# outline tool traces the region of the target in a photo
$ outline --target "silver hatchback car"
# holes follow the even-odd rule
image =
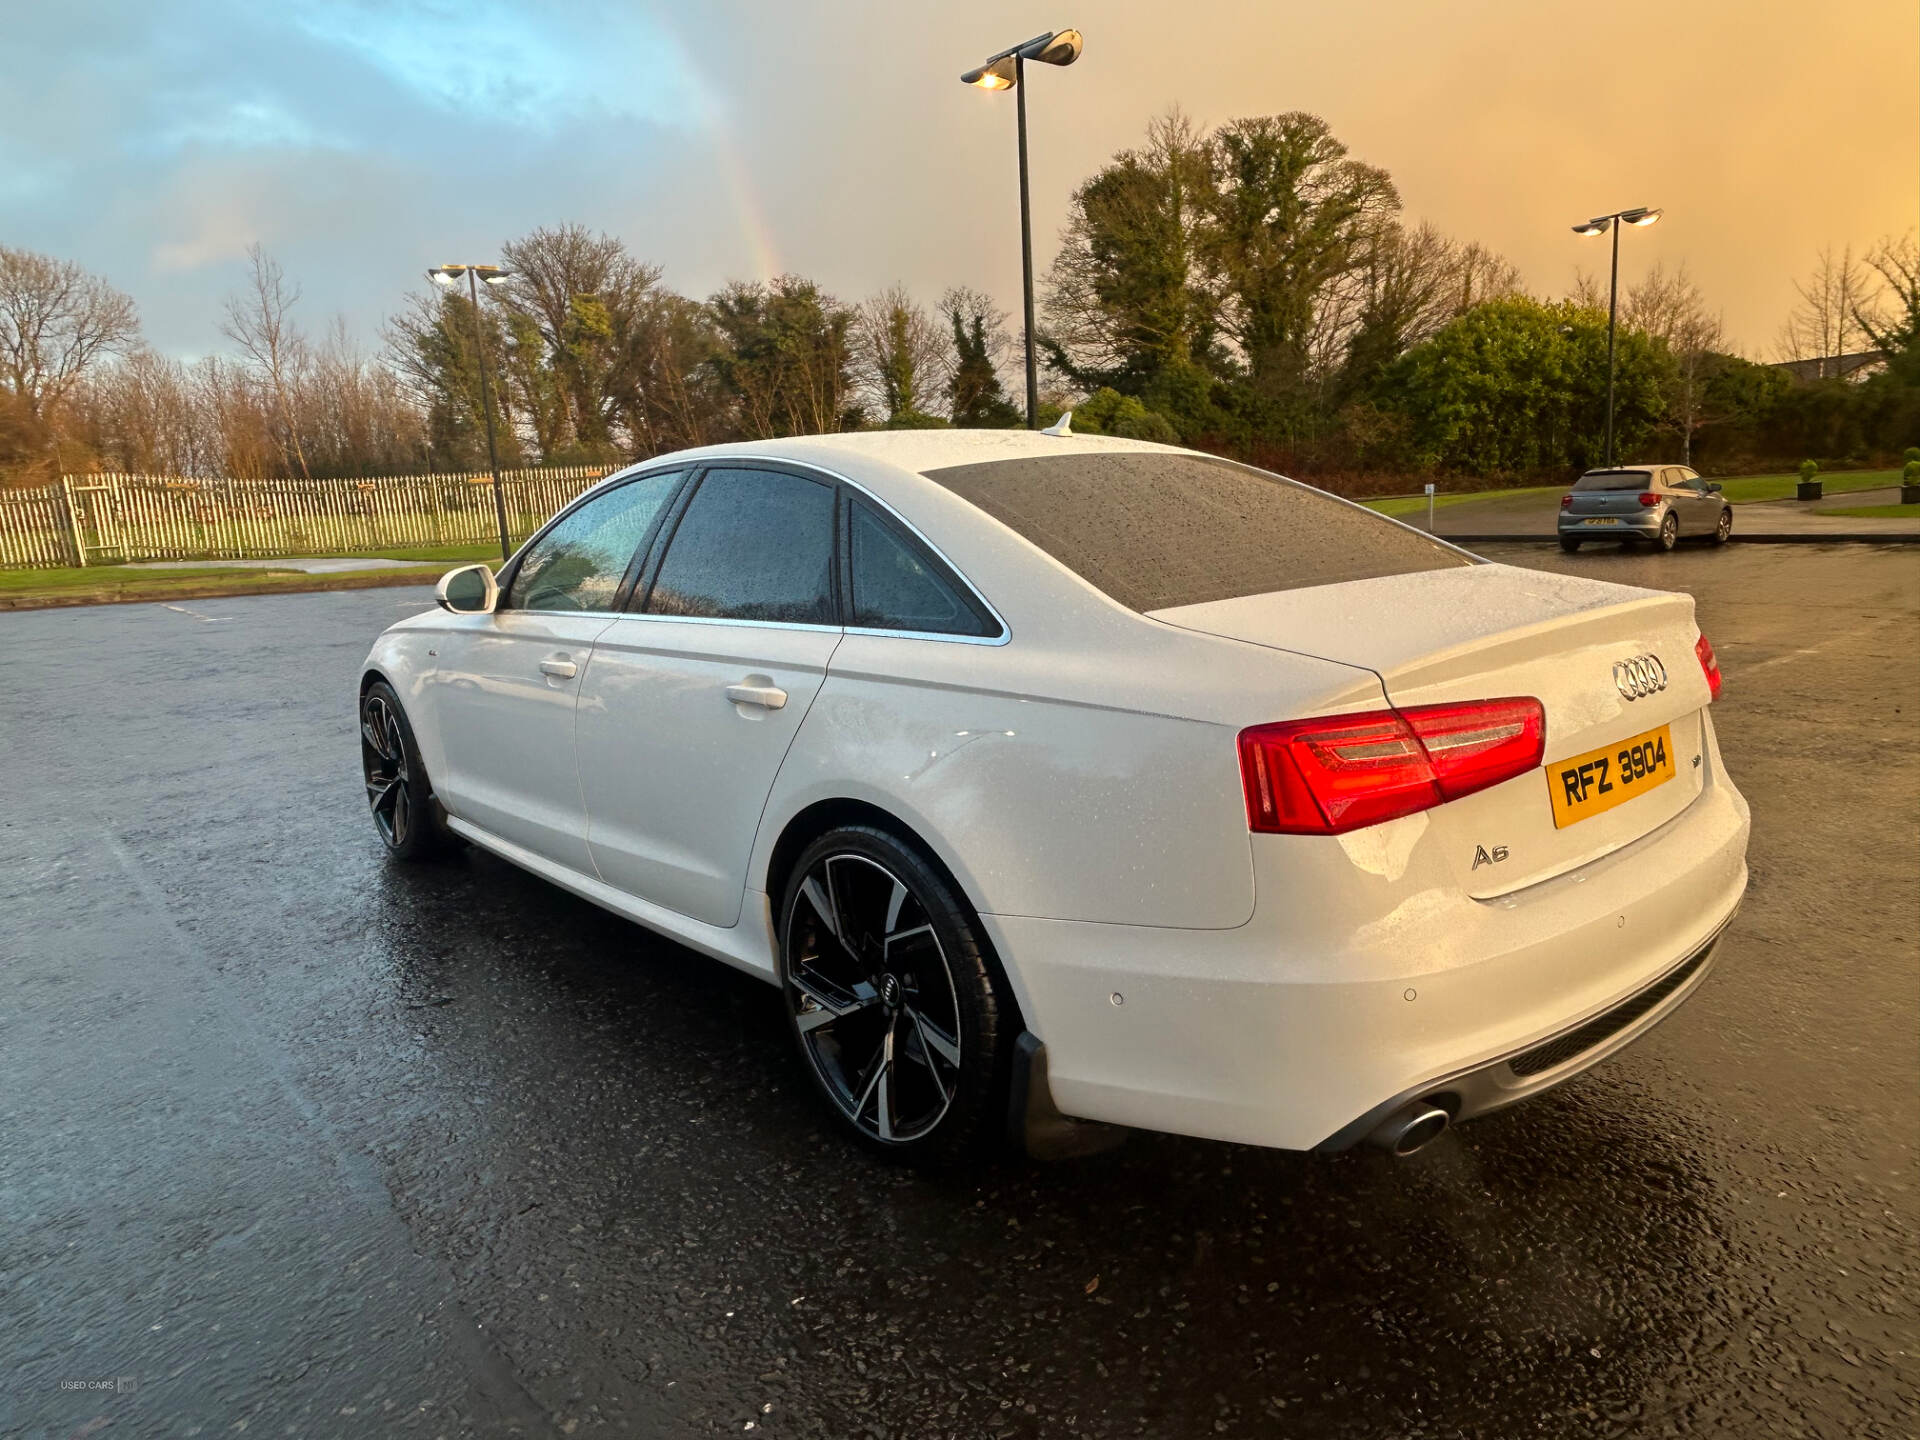
[[[1579,478],[1571,492],[1562,498],[1557,532],[1562,550],[1575,552],[1585,540],[1650,541],[1669,551],[1683,535],[1711,538],[1714,544],[1723,544],[1732,536],[1732,505],[1723,497],[1720,484],[1704,480],[1688,467],[1673,465],[1641,465],[1588,471]]]

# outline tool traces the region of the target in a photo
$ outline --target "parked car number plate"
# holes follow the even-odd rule
[[[1614,525],[1619,523],[1617,517],[1607,516],[1603,517],[1590,517],[1585,519],[1584,523],[1588,525]]]
[[[1563,828],[1611,809],[1661,785],[1675,777],[1670,727],[1664,725],[1625,740],[1546,765],[1546,772],[1556,828]]]

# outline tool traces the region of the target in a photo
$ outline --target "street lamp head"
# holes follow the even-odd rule
[[[1662,216],[1663,211],[1657,207],[1640,207],[1634,210],[1622,212],[1619,218],[1623,223],[1639,227],[1649,226],[1657,222]]]
[[[471,273],[478,280],[488,285],[495,286],[506,283],[515,273],[510,270],[494,265],[447,264],[429,268],[426,273],[432,282],[443,287],[453,287],[459,279]]]
[[[1083,47],[1083,38],[1077,30],[1065,29],[1029,42],[1018,50],[1023,58],[1058,66],[1070,65],[1080,57]]]
[[[1612,217],[1598,217],[1572,227],[1574,233],[1588,237],[1598,236],[1607,233],[1612,223]]]
[[[1016,82],[1016,70],[1014,58],[1010,54],[999,57],[985,65],[964,73],[961,77],[963,83],[987,90],[1003,90],[1012,88]]]

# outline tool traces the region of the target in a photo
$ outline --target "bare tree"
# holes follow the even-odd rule
[[[1794,283],[1799,299],[1781,328],[1778,343],[1784,360],[1814,359],[1819,361],[1817,379],[1841,373],[1826,362],[1849,353],[1866,338],[1858,316],[1862,309],[1870,310],[1876,300],[1874,279],[1853,255],[1850,243],[1836,257],[1830,246],[1821,249],[1816,266],[1806,280]]]
[[[1521,290],[1518,267],[1476,243],[1452,241],[1429,222],[1411,229],[1390,218],[1380,223],[1361,252],[1363,258],[1352,271],[1333,280],[1323,292],[1315,338],[1316,369],[1335,408],[1367,392],[1399,354],[1431,337],[1449,321],[1475,305]]]
[[[310,473],[295,414],[293,393],[308,359],[307,343],[289,317],[301,294],[298,286],[287,285],[281,266],[256,242],[247,249],[251,268],[250,293],[227,297],[221,331],[239,347],[268,389],[281,426],[281,445],[304,478]]]
[[[1867,263],[1879,278],[1883,293],[1854,306],[1854,320],[1871,345],[1891,358],[1898,352],[1910,350],[1920,342],[1920,245],[1911,231],[1904,236],[1884,238],[1867,256]]]
[[[297,407],[314,464],[324,472],[335,475],[400,471],[421,460],[425,447],[425,422],[397,372],[366,357],[351,334],[343,317],[336,317],[324,342],[316,351],[299,393]]]
[[[126,350],[138,340],[138,321],[134,301],[74,263],[0,245],[0,375],[30,420],[45,421],[54,408],[104,356]]]
[[[1524,289],[1520,271],[1512,261],[1476,241],[1463,244],[1454,243],[1448,248],[1447,267],[1457,314],[1488,300],[1522,294]]]
[[[945,386],[951,348],[945,335],[927,311],[912,299],[904,286],[895,285],[864,302],[856,312],[851,334],[854,377],[863,399],[890,420],[929,413],[936,397]]]
[[[206,473],[209,458],[206,430],[184,365],[143,346],[128,353],[119,364],[97,370],[78,388],[73,406],[75,424],[84,429],[88,445],[108,468],[129,473],[192,475]]]
[[[1626,326],[1642,331],[1665,344],[1674,362],[1674,384],[1670,402],[1670,420],[1682,437],[1682,461],[1691,464],[1691,437],[1711,419],[1703,411],[1705,383],[1715,357],[1725,346],[1722,316],[1708,309],[1704,296],[1683,265],[1670,273],[1658,263],[1622,297],[1621,318]]]
[[[1569,289],[1567,299],[1580,308],[1599,310],[1603,312],[1607,310],[1609,297],[1607,285],[1601,281],[1597,275],[1576,267],[1573,282]]]

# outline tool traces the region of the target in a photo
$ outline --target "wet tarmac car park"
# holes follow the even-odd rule
[[[1693,591],[1728,678],[1715,712],[1728,765],[1754,807],[1751,891],[1704,989],[1649,1038],[1565,1088],[1456,1130],[1408,1162],[1370,1151],[1312,1158],[1146,1134],[1091,1160],[935,1179],[895,1170],[844,1145],[814,1106],[771,992],[474,851],[426,869],[387,864],[362,809],[351,701],[358,665],[375,631],[431,598],[401,588],[0,616],[9,681],[0,708],[0,1434],[1555,1437],[1571,1435],[1912,1436],[1920,1426],[1916,1019],[1920,1014],[1918,554],[1894,547],[1753,547],[1632,555],[1486,546],[1499,560]]]

